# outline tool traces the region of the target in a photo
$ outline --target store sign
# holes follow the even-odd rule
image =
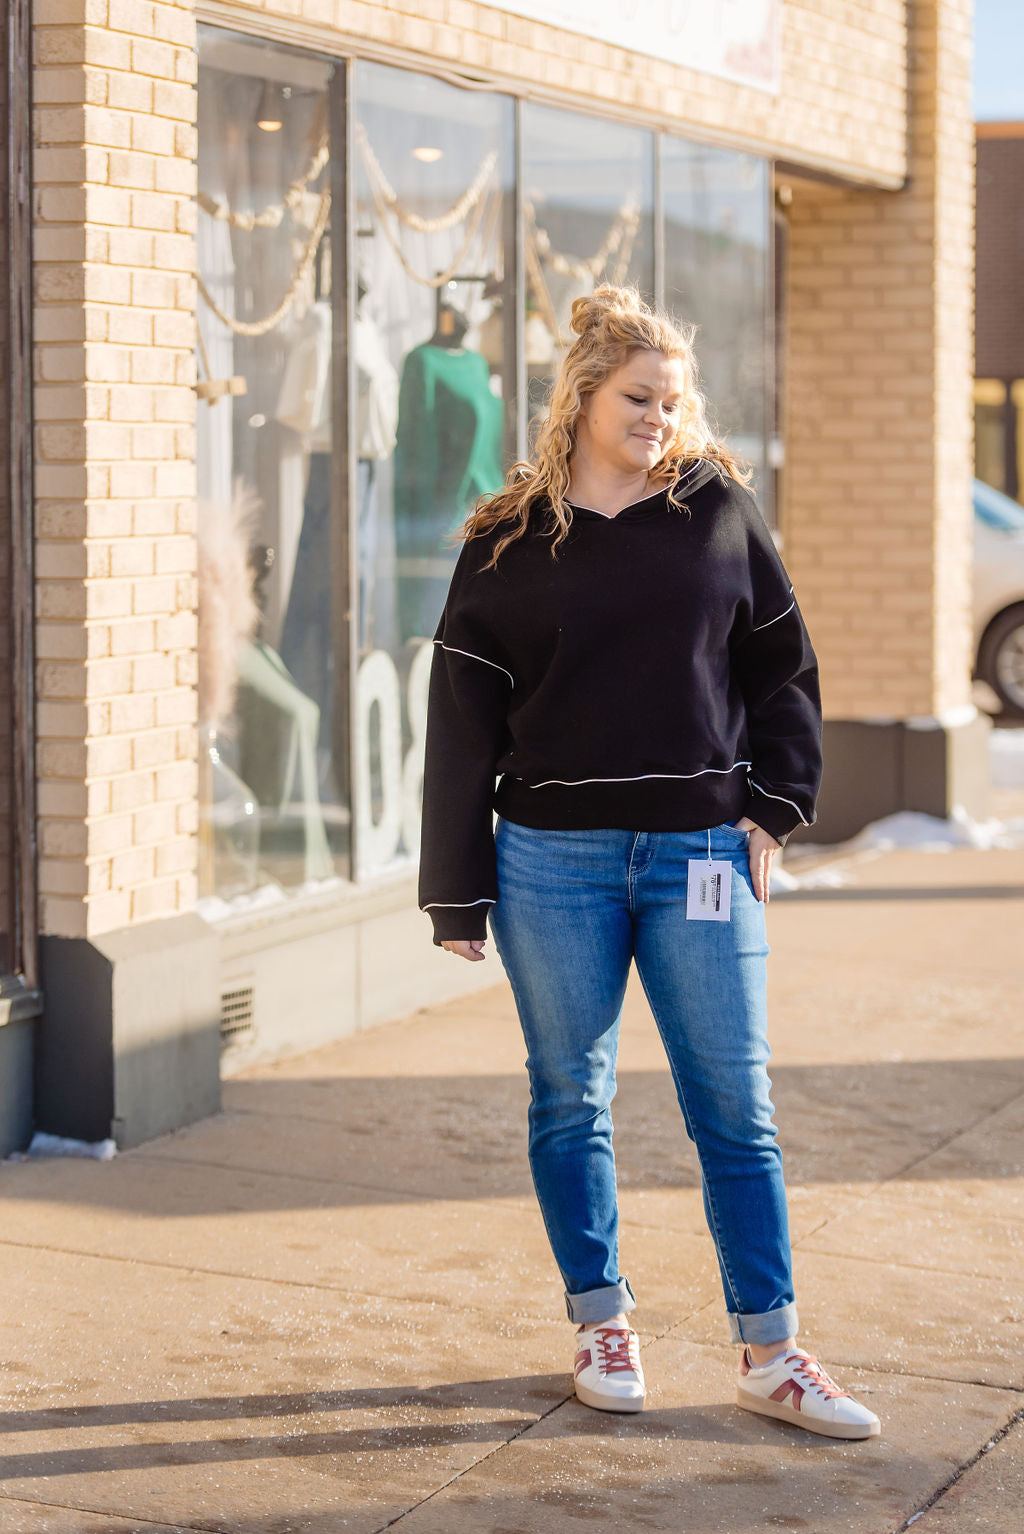
[[[667,61],[775,93],[781,88],[781,0],[488,0],[493,7]]]

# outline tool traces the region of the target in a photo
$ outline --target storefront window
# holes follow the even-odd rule
[[[332,306],[328,104],[329,63],[203,28],[199,85],[198,369],[197,408],[200,574],[200,706],[202,738],[201,879],[204,896],[271,899],[288,888],[318,886],[346,868],[349,828],[335,746],[339,712],[347,707],[335,664],[336,614],[346,606],[345,586],[339,587],[332,514],[331,324]]]
[[[528,103],[523,110],[523,182],[526,285],[525,354],[530,414],[536,419],[546,408],[547,391],[562,352],[573,338],[568,323],[573,301],[604,282],[637,284],[647,298],[654,296],[653,135],[642,129]]]
[[[13,762],[13,740],[11,562],[12,504],[10,466],[17,448],[15,419],[9,366],[0,367],[0,431],[5,439],[0,472],[0,974],[13,969],[13,901],[14,867],[12,838]],[[16,302],[11,259],[12,232],[10,219],[12,167],[7,145],[0,153],[0,354],[13,359],[16,330],[13,310]],[[0,63],[0,121],[8,124],[11,104],[8,58],[9,32],[13,18],[6,12],[0,20],[0,44],[4,50]]]
[[[432,644],[459,547],[450,537],[480,494],[501,487],[515,437],[513,273],[511,257],[513,103],[499,95],[461,90],[429,77],[362,62],[355,69],[356,124],[353,151],[356,194],[354,371],[355,532],[358,554],[358,665],[354,710],[356,873],[359,878],[409,864],[418,855],[423,733]]]
[[[770,482],[766,462],[769,430],[770,209],[767,162],[750,155],[665,136],[662,140],[665,266],[664,287],[666,306],[683,320],[698,324],[696,347],[702,386],[708,398],[712,421],[732,449],[756,468],[753,489],[767,516]]]
[[[208,915],[345,880],[409,873],[418,857],[423,741],[432,642],[460,546],[455,534],[479,495],[497,489],[547,403],[576,298],[604,283],[635,283],[649,299],[662,289],[681,319],[697,322],[700,371],[720,427],[736,450],[763,470],[767,421],[767,166],[751,157],[661,138],[665,240],[656,240],[656,136],[643,128],[523,102],[495,92],[464,89],[427,75],[359,60],[349,66],[202,26],[199,89],[198,465],[200,500],[201,883]]]

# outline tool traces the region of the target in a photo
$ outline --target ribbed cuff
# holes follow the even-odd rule
[[[424,908],[432,920],[434,931],[433,944],[440,947],[443,941],[459,941],[482,940],[487,938],[487,915],[494,901],[486,901],[480,903],[461,905],[431,905]]]

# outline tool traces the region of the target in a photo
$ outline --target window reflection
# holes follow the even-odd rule
[[[357,384],[356,463],[359,656],[354,724],[357,873],[362,876],[409,863],[418,853],[422,747],[431,646],[459,549],[449,538],[479,495],[500,487],[514,430],[512,351],[511,205],[512,117],[508,98],[459,90],[435,79],[362,62],[356,68],[356,327],[354,358]]]
[[[349,811],[341,796],[332,741],[336,698],[332,628],[336,591],[331,495],[331,224],[327,98],[330,65],[303,55],[203,29],[199,86],[198,369],[197,446],[200,511],[200,714],[204,734],[201,833],[203,895],[232,899],[271,898],[287,887],[317,885],[346,866]]]
[[[767,514],[768,362],[769,192],[767,163],[750,155],[664,136],[661,144],[665,231],[665,300],[668,308],[699,327],[696,343],[701,379],[718,430],[732,449],[756,468],[752,487]]]
[[[9,459],[5,451],[0,478],[0,971],[9,972],[14,966],[12,919],[13,879],[12,797],[13,793],[11,557],[11,507]],[[14,323],[11,311],[11,235],[7,153],[0,154],[0,352],[8,354]],[[9,367],[0,368],[0,431],[14,435]],[[0,72],[0,120],[7,121],[9,105],[6,49]],[[0,20],[0,41],[8,43],[7,19]]]
[[[545,410],[548,385],[555,375],[559,354],[572,338],[568,323],[573,301],[604,282],[637,284],[648,299],[653,296],[653,136],[646,130],[529,104],[523,110],[523,181],[527,307],[525,322],[525,351],[531,414]]]

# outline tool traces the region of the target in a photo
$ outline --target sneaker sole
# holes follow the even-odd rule
[[[628,1413],[636,1413],[642,1411],[645,1403],[645,1397],[630,1399],[606,1396],[591,1392],[584,1386],[576,1384],[575,1393],[580,1402],[594,1409],[611,1412]]]
[[[737,1392],[737,1405],[743,1409],[790,1423],[805,1430],[838,1439],[862,1440],[880,1434],[880,1425],[878,1421],[868,1424],[839,1424],[816,1419],[796,1410],[786,1403],[772,1401],[751,1394],[738,1387]]]

